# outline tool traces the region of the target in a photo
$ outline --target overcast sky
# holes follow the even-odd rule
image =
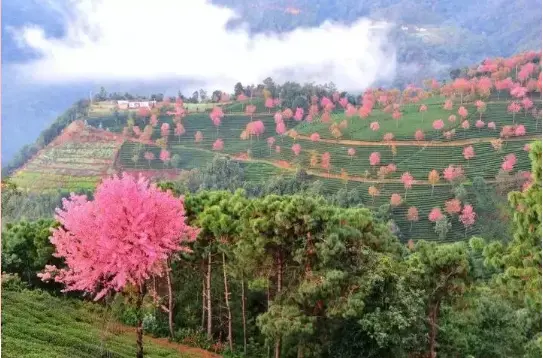
[[[245,84],[258,83],[269,75],[279,82],[287,80],[324,83],[332,81],[343,90],[358,90],[372,85],[375,81],[392,79],[396,69],[395,51],[387,41],[389,24],[371,22],[363,18],[349,26],[327,23],[317,28],[300,29],[281,35],[250,35],[244,26],[234,31],[226,29],[226,24],[237,16],[233,10],[216,6],[205,0],[155,0],[151,1],[115,0],[100,1],[80,0],[49,1],[49,11],[55,11],[65,30],[62,37],[48,37],[45,29],[33,24],[9,28],[9,34],[14,37],[21,49],[35,51],[39,56],[31,62],[15,66],[17,73],[23,81],[46,83],[65,83],[91,80],[104,81],[185,79],[200,82],[202,87],[209,90],[218,89],[231,90],[236,82],[240,81]]]

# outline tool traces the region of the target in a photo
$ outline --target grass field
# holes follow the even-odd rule
[[[97,305],[69,299],[58,298],[38,291],[26,291],[18,292],[2,290],[2,357],[9,358],[95,358],[99,357],[116,358],[131,358],[135,356],[136,350],[136,342],[133,328],[129,329],[111,322],[110,314],[105,312],[103,308]],[[154,358],[174,358],[206,357],[202,353],[184,346],[165,343],[161,340],[145,337],[144,342],[145,357]]]

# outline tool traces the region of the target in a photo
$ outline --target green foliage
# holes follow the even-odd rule
[[[41,282],[36,276],[47,264],[58,264],[59,259],[53,258],[54,247],[49,240],[51,233],[50,229],[59,225],[55,221],[43,219],[35,222],[22,221],[14,224],[7,224],[5,228],[2,232],[2,271],[17,274],[28,283],[35,285]]]
[[[511,303],[485,286],[474,289],[468,293],[455,305],[444,305],[439,333],[439,344],[438,357],[466,357],[470,356],[477,357],[522,357],[525,351],[524,347],[527,343],[525,332],[527,321],[525,315],[515,310]]]

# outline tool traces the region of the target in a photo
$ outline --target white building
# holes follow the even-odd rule
[[[117,103],[119,109],[126,109],[131,108],[129,109],[146,108],[151,108],[155,106],[156,105],[156,101],[134,101],[118,100]]]

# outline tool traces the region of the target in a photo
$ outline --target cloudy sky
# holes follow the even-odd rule
[[[386,41],[390,25],[362,19],[349,26],[327,22],[316,28],[306,28],[283,34],[251,35],[243,25],[233,30],[226,30],[226,24],[238,16],[233,10],[214,5],[205,0],[180,1],[176,0],[135,1],[131,0],[77,0],[55,1],[49,0],[49,10],[54,11],[63,24],[64,34],[60,37],[49,36],[45,28],[32,24],[8,28],[8,32],[14,39],[20,49],[34,51],[39,57],[30,62],[15,67],[20,79],[24,81],[46,83],[62,83],[84,81],[138,80],[157,81],[176,78],[196,80],[209,89],[221,88],[228,91],[238,81],[245,83],[258,83],[269,75],[280,81],[288,79],[301,82],[314,81],[322,83],[332,81],[342,89],[362,89],[379,80],[392,78],[395,72],[395,52]]]

